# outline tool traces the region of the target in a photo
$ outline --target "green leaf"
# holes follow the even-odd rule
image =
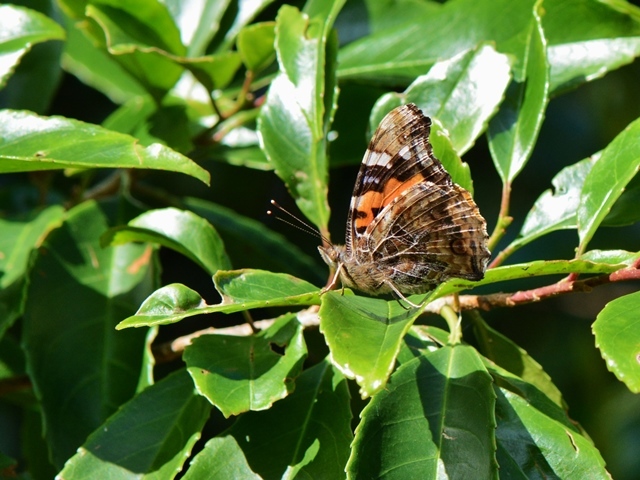
[[[401,25],[406,26],[414,23],[416,18],[437,15],[442,7],[440,3],[428,1],[429,2],[410,0],[365,0],[369,23],[369,27],[373,33]]]
[[[387,387],[373,398],[361,413],[361,421],[357,428],[347,469],[349,478],[395,478],[399,479],[414,478],[428,479],[445,478],[498,478],[498,468],[494,457],[495,445],[494,431],[496,423],[494,415],[495,395],[492,388],[491,379],[474,349],[468,346],[456,345],[428,353],[404,364],[393,374]]]
[[[47,442],[50,446],[54,462],[59,468],[80,446],[88,434],[102,424],[106,418],[135,393],[142,370],[146,331],[115,332],[114,328],[119,320],[131,314],[153,287],[154,280],[147,246],[133,245],[102,249],[99,244],[99,237],[108,227],[104,212],[94,202],[85,202],[69,211],[64,225],[50,233],[34,260],[29,280],[23,327],[23,345],[27,358],[28,372],[43,411]]]
[[[272,0],[237,0],[234,4],[234,10],[235,16],[233,19],[231,24],[225,34],[224,38],[218,46],[216,51],[222,51],[230,48],[240,31],[251,22],[268,6],[274,1]]]
[[[210,413],[210,405],[200,396],[194,393],[192,380],[183,369],[178,371],[149,387],[126,404],[103,425],[88,437],[86,442],[66,464],[59,477],[79,480],[101,478],[136,479],[172,479],[182,469],[183,463],[188,457]]]
[[[68,36],[62,60],[65,69],[77,77],[84,83],[96,89],[105,95],[116,104],[121,104],[133,99],[148,94],[143,86],[103,49],[94,44],[79,28],[75,21],[67,18],[65,24]]]
[[[303,13],[291,6],[283,5],[279,11],[276,26],[276,50],[281,71],[271,84],[266,102],[261,111],[258,125],[263,149],[268,159],[274,164],[276,173],[285,183],[295,199],[301,211],[323,232],[327,231],[329,208],[326,198],[327,192],[327,171],[328,167],[325,136],[331,122],[337,90],[332,77],[334,59],[331,55],[333,44],[329,35],[332,24],[345,0],[322,1],[311,0]]]
[[[238,268],[246,268],[251,267],[265,270],[288,273],[298,277],[309,279],[319,284],[326,281],[316,260],[305,253],[296,245],[283,236],[265,227],[264,224],[248,217],[243,216],[232,210],[204,200],[190,197],[184,200],[185,206],[213,224],[222,237],[233,264]]]
[[[219,271],[214,277],[215,286],[226,301],[216,305],[207,305],[198,293],[180,284],[172,284],[159,289],[146,299],[135,315],[127,318],[118,324],[117,329],[168,324],[174,323],[186,317],[217,312],[230,313],[259,308],[289,306],[305,306],[320,304],[320,293],[317,287],[289,275],[247,269],[227,272]]]
[[[590,261],[596,263],[606,263],[614,265],[618,265],[623,264],[627,266],[631,265],[640,258],[640,252],[630,252],[622,250],[591,250],[581,255],[580,259]]]
[[[640,318],[638,314],[640,307],[640,292],[635,292],[621,297],[609,302],[599,314],[592,327],[597,346],[606,362],[608,369],[634,393],[640,393]]]
[[[509,0],[460,0],[444,4],[437,12],[427,11],[421,16],[416,16],[411,23],[398,25],[365,37],[346,46],[340,51],[338,75],[342,78],[358,78],[395,85],[408,83],[418,76],[423,74],[435,63],[441,59],[451,58],[484,42],[490,41],[495,42],[496,50],[502,53],[514,55],[519,63],[523,52],[521,35],[530,26],[531,14],[535,0],[513,2]]]
[[[117,227],[106,232],[101,239],[103,245],[120,245],[134,241],[156,243],[174,250],[184,255],[196,263],[210,275],[214,274],[219,270],[226,270],[230,268],[231,264],[225,252],[223,243],[213,226],[207,221],[191,212],[170,208],[148,211],[129,222],[127,226]]]
[[[510,280],[530,278],[546,275],[566,275],[570,273],[591,274],[608,274],[627,266],[623,264],[613,265],[609,263],[597,263],[581,260],[551,260],[549,261],[536,261],[488,269],[483,280],[476,282],[458,279],[453,279],[439,286],[432,294],[431,301],[444,296],[470,288]],[[419,301],[423,297],[415,295],[415,299]]]
[[[0,114],[0,172],[8,173],[70,168],[140,168],[165,170],[183,173],[194,177],[208,184],[210,176],[208,172],[186,157],[159,144],[142,147],[135,138],[86,123],[61,117],[44,117],[21,111],[3,110]]]
[[[253,472],[249,466],[242,450],[235,439],[231,436],[213,438],[208,441],[203,448],[192,460],[189,468],[186,473],[182,478],[185,480],[200,480],[205,478],[211,480],[226,480],[230,479],[239,480],[260,480],[263,478]]]
[[[227,417],[251,410],[264,410],[270,408],[274,402],[287,396],[293,389],[293,379],[299,375],[307,351],[303,336],[303,329],[295,314],[286,314],[278,319],[271,327],[257,334],[246,337],[218,335],[203,335],[193,340],[191,344],[185,348],[183,358],[199,393],[204,396]],[[280,353],[278,349],[284,349],[284,354]]]
[[[624,190],[627,185],[633,178],[640,168],[640,119],[636,119],[603,150],[600,157],[586,177],[581,194],[577,214],[577,220],[580,243],[578,252],[582,253],[598,228]]]
[[[598,157],[590,157],[562,169],[551,181],[555,191],[548,189],[539,197],[525,219],[518,238],[508,247],[514,250],[523,246],[540,237],[557,230],[577,228],[577,219],[576,214],[580,201],[580,195],[585,179]]]
[[[489,147],[497,170],[504,184],[509,185],[520,172],[528,160],[535,144],[543,120],[549,94],[549,68],[546,55],[546,43],[540,17],[542,0],[538,0],[535,5],[525,41],[525,51],[523,55],[522,75],[518,75],[518,70],[497,115],[492,120],[489,127]]]
[[[475,336],[479,343],[481,352],[490,360],[539,390],[563,410],[566,405],[559,390],[555,385],[550,377],[543,369],[541,365],[528,355],[526,351],[514,343],[508,338],[492,328],[478,315],[474,319],[473,323]]]
[[[57,23],[37,11],[14,5],[0,5],[0,60],[0,88],[4,87],[7,80],[24,55],[31,49],[34,44],[51,40],[65,40],[65,32]]]
[[[186,68],[191,71],[198,80],[209,91],[225,88],[231,82],[242,63],[241,56],[236,52],[231,51],[218,54],[190,59],[184,58],[174,58],[175,61]]]
[[[295,391],[286,398],[274,404],[272,408],[264,412],[250,412],[241,416],[228,431],[242,448],[251,467],[266,480],[286,478],[322,478],[333,479],[344,478],[344,469],[349,453],[349,447],[352,439],[350,401],[347,381],[325,360],[305,371],[297,378]]]
[[[597,450],[589,440],[566,425],[546,415],[515,393],[502,389],[497,389],[496,416],[499,420],[496,432],[498,443],[498,459],[501,469],[507,464],[518,472],[519,478],[556,478],[580,480],[585,478],[606,479],[611,478],[604,468],[604,461]]]
[[[386,302],[382,300],[350,295],[342,295],[338,292],[327,292],[321,297],[322,303],[318,314],[320,318],[320,328],[331,351],[332,362],[346,377],[355,379],[360,387],[360,393],[363,398],[373,395],[383,389],[392,371],[405,334],[419,314],[419,310],[405,310],[395,301]]]
[[[640,209],[637,208],[640,203],[640,175],[635,175],[632,180],[628,183],[623,192],[611,209],[601,224],[604,226],[621,226],[632,225],[640,220]]]
[[[247,69],[254,72],[258,72],[266,68],[275,60],[276,56],[274,47],[275,37],[275,22],[264,22],[247,26],[240,30],[237,41],[237,47],[243,62]]]
[[[548,54],[551,70],[551,91],[555,93],[601,77],[610,71],[633,61],[640,53],[640,25],[637,7],[626,2],[589,0],[582,1],[544,0],[544,8],[546,13],[543,18],[543,27],[549,43]]]
[[[197,57],[203,55],[212,39],[218,32],[222,19],[232,0],[211,0],[207,1],[195,0],[168,0],[164,2],[173,18],[175,23],[180,31],[182,43],[187,46],[187,56],[192,57]]]
[[[88,23],[87,31],[99,43],[106,42],[106,48],[116,61],[139,81],[154,98],[160,99],[172,88],[182,73],[182,68],[174,62],[171,56],[182,56],[187,52],[180,39],[179,32],[166,7],[162,3],[150,0],[136,0],[132,2],[116,2],[117,6],[98,3],[92,3],[86,7],[86,16],[98,25],[102,32],[90,28],[92,24]]]
[[[454,148],[462,156],[473,144],[475,140],[486,127],[488,120],[498,108],[510,78],[509,58],[504,55],[497,53],[491,45],[480,45],[479,47],[463,52],[449,59],[435,63],[426,75],[420,76],[406,89],[402,97],[405,103],[415,103],[427,116],[437,118],[448,133]]]
[[[10,218],[0,219],[0,271],[0,338],[21,313],[23,300],[23,281],[28,267],[29,257],[33,249],[39,247],[50,231],[61,225],[65,214],[64,209],[60,206],[52,206],[40,211],[35,211],[26,218]]]

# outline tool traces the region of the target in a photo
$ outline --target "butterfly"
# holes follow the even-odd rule
[[[425,293],[449,279],[458,278],[475,281],[483,279],[490,256],[487,246],[486,223],[469,192],[452,181],[451,177],[433,153],[429,138],[431,122],[413,103],[396,108],[386,115],[375,132],[365,154],[357,177],[349,210],[345,240],[345,245],[336,245],[326,242],[318,248],[323,260],[336,272],[326,289],[333,288],[339,279],[344,287],[353,288],[369,295],[391,294],[417,308],[404,295]]]

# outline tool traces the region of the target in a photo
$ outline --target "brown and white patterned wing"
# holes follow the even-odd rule
[[[389,280],[403,293],[420,293],[453,277],[476,281],[482,279],[490,256],[486,246],[487,239],[486,224],[470,194],[458,185],[438,185],[426,180],[408,190],[379,215],[371,226],[368,247],[372,262],[390,271]]]
[[[378,216],[384,209],[410,189],[427,180],[433,184],[451,188],[453,184],[449,175],[439,162],[433,155],[429,139],[431,121],[412,103],[394,109],[384,117],[374,135],[365,154],[355,185],[347,224],[346,243],[347,256],[358,255],[367,237],[364,232],[370,231]]]

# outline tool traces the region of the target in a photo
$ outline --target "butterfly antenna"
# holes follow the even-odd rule
[[[329,244],[331,243],[320,232],[313,227],[296,216],[277,203],[274,199],[269,202],[276,208],[280,211],[284,213],[297,222],[298,223],[294,223],[274,213],[273,211],[269,210],[267,212],[268,215],[272,215],[278,220],[288,225],[318,238]]]

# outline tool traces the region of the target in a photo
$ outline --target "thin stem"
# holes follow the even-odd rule
[[[460,343],[462,338],[461,322],[461,318],[459,313],[455,312],[449,305],[444,305],[440,311],[440,315],[445,319],[449,327],[450,332],[449,337],[449,345],[455,345]]]
[[[496,226],[488,242],[488,247],[491,252],[497,247],[497,245],[505,234],[508,227],[512,222],[513,218],[509,216],[509,209],[511,189],[511,184],[507,181],[503,186],[500,210]]]

